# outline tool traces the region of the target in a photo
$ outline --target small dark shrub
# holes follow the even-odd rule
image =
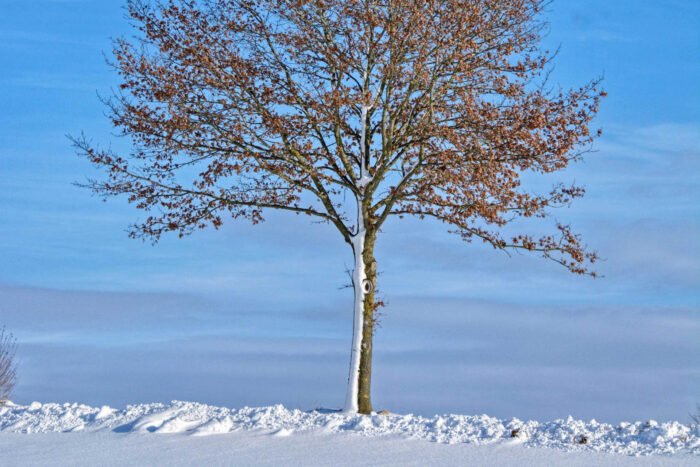
[[[691,413],[690,416],[691,420],[697,425],[700,425],[700,404],[697,404],[695,413]]]

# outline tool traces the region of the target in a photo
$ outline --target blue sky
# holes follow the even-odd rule
[[[608,96],[595,123],[605,131],[586,161],[557,176],[562,181],[574,180],[587,187],[587,197],[556,217],[572,224],[603,257],[600,280],[571,276],[562,269],[529,256],[508,257],[476,244],[464,244],[437,225],[412,221],[390,223],[377,243],[381,290],[389,302],[376,342],[375,405],[404,412],[464,411],[543,418],[573,414],[590,418],[683,418],[700,399],[700,264],[699,206],[700,90],[700,7],[693,1],[674,0],[557,2],[550,6],[548,48],[562,46],[553,79],[569,87],[604,74]],[[110,38],[129,33],[119,1],[77,0],[0,1],[0,194],[0,322],[8,325],[21,342],[21,368],[16,400],[64,400],[119,404],[176,398],[231,405],[284,403],[305,408],[315,405],[335,406],[342,401],[350,340],[352,304],[344,267],[352,262],[349,250],[332,229],[295,216],[273,215],[259,227],[229,221],[220,232],[205,231],[184,239],[165,238],[156,247],[126,238],[125,228],[142,214],[120,199],[103,202],[71,184],[95,173],[85,161],[75,156],[65,135],[84,132],[99,142],[123,148],[125,143],[114,138],[96,93],[107,94],[117,81],[102,55],[110,50]]]

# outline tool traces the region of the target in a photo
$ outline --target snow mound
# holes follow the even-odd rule
[[[414,415],[374,414],[370,416],[354,415],[327,410],[304,411],[287,409],[280,405],[256,408],[231,409],[189,402],[174,401],[169,404],[149,404],[129,405],[122,411],[105,406],[97,408],[76,404],[43,404],[35,402],[27,406],[9,405],[0,408],[0,432],[31,433],[88,431],[111,431],[119,433],[181,433],[200,436],[244,430],[255,430],[268,433],[273,436],[291,436],[296,432],[351,433],[368,436],[392,436],[433,441],[439,443],[502,444],[506,445],[519,444],[532,447],[548,447],[566,450],[586,450],[634,455],[660,455],[681,454],[700,455],[700,425],[684,425],[678,422],[658,423],[654,421],[619,424],[615,426],[593,420],[586,422],[570,418],[546,422],[511,420],[506,421],[487,416],[439,415],[429,418]]]

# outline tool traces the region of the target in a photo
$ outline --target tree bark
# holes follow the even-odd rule
[[[374,258],[374,247],[376,235],[373,229],[362,228],[353,239],[353,251],[355,258],[355,268],[353,272],[353,285],[355,301],[354,306],[354,319],[349,378],[345,407],[345,412],[368,414],[372,412],[371,393],[371,379],[375,300],[374,294],[376,285],[376,262]]]
[[[363,260],[366,278],[364,288],[362,341],[361,348],[358,388],[358,412],[362,414],[368,414],[372,413],[371,390],[372,355],[373,351],[373,335],[375,320],[374,313],[375,311],[374,294],[376,286],[376,262],[374,258],[374,245],[375,239],[374,234],[369,234],[365,240],[365,247],[363,253]]]

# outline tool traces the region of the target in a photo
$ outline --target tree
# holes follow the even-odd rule
[[[182,236],[208,226],[220,227],[227,216],[260,223],[268,210],[282,210],[310,216],[333,225],[353,251],[354,322],[346,411],[371,413],[370,391],[377,271],[373,248],[382,226],[391,216],[433,218],[449,226],[467,242],[479,238],[499,251],[522,250],[538,253],[577,274],[589,274],[588,265],[596,260],[569,226],[555,223],[555,235],[505,234],[503,228],[519,217],[545,218],[552,209],[584,194],[581,187],[560,185],[539,195],[520,188],[523,173],[547,174],[581,158],[594,136],[588,130],[603,95],[596,80],[570,91],[548,86],[547,78],[553,54],[540,50],[545,0],[177,0],[164,1],[128,0],[127,7],[137,37],[115,40],[112,65],[121,77],[121,88],[105,100],[114,126],[134,144],[127,156],[95,146],[83,136],[73,140],[80,153],[107,172],[107,180],[91,180],[86,185],[102,196],[124,195],[139,208],[152,212],[143,222],[134,225],[130,235],[157,240],[168,231]]]
[[[16,348],[16,342],[13,335],[7,332],[4,326],[0,330],[0,406],[5,404],[11,395],[15,385],[16,379],[16,368],[14,363],[14,359]]]

